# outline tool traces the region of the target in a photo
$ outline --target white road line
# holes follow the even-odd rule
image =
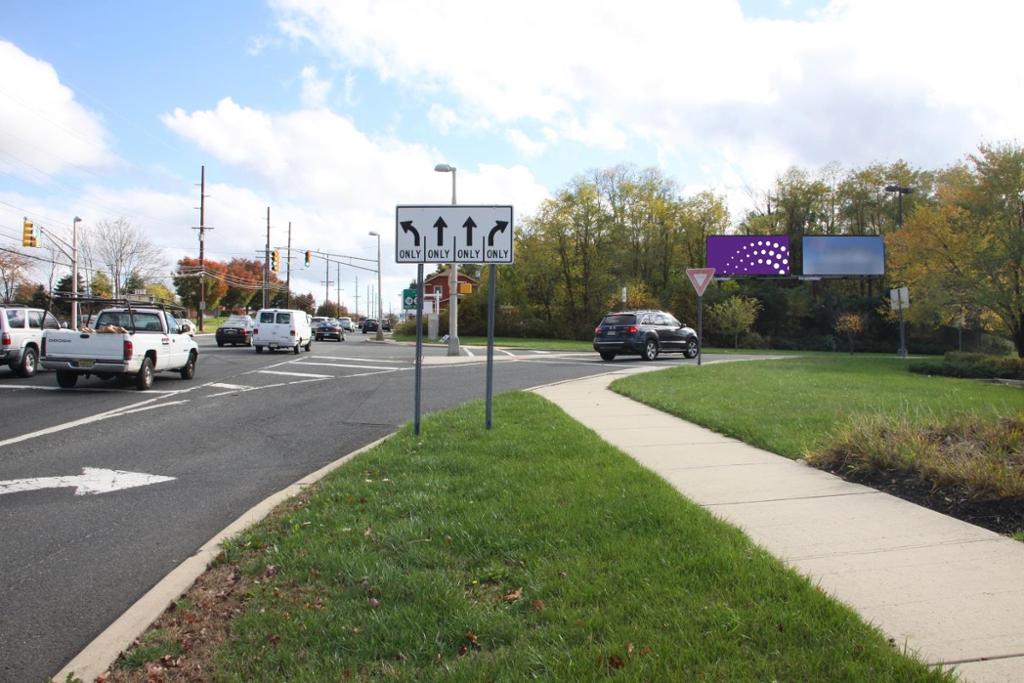
[[[333,375],[308,373],[291,372],[268,370],[259,370],[257,374],[264,374],[288,376],[315,378],[330,378],[335,376]]]
[[[116,416],[131,414],[174,405],[187,403],[190,400],[185,400],[173,401],[127,410],[122,411]]]
[[[135,404],[118,408],[50,427],[0,441],[0,447],[10,445],[54,433],[100,421],[123,414],[129,411],[133,412],[143,406],[158,401],[161,397],[155,397]]]
[[[409,368],[397,368],[385,366],[365,365],[319,362],[301,361],[295,361],[294,365],[303,366],[323,366],[341,368],[351,368],[371,370],[379,370],[396,371]]]
[[[380,370],[371,372],[351,374],[352,375],[344,375],[340,377],[345,378],[363,377],[382,374],[388,374],[395,371],[395,369],[389,369],[385,370]]]
[[[60,387],[52,386],[18,385],[6,385],[0,384],[0,390],[5,389],[46,391],[56,391],[104,393],[125,393],[138,394],[138,389],[119,389],[104,387],[79,387],[71,389],[64,389]],[[148,390],[146,394],[174,395],[181,392],[183,390]]]
[[[409,361],[399,360],[392,360],[372,358],[346,357],[332,356],[310,355],[312,356],[305,356],[305,358],[328,360],[359,361],[368,361],[378,363],[390,363],[399,364],[406,363]]]
[[[512,357],[516,357],[515,354],[503,349],[495,349],[499,352]]]
[[[470,357],[475,357],[475,354],[467,347],[462,347],[462,350]]]
[[[235,390],[249,390],[254,387],[243,385],[236,385],[232,384],[215,382],[208,385],[214,388],[228,389]]]

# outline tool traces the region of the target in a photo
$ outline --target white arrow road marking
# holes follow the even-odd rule
[[[52,488],[76,487],[75,496],[107,493],[119,490],[171,481],[176,478],[142,473],[84,467],[81,475],[31,478],[0,481],[0,495]]]

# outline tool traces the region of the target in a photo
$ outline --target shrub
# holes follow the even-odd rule
[[[908,368],[911,372],[966,378],[993,379],[1013,379],[1024,380],[1024,359],[1008,356],[998,356],[978,353],[958,352],[947,352],[941,362],[920,362],[911,364]]]
[[[836,431],[827,447],[809,455],[808,460],[812,465],[853,478],[870,479],[894,474],[913,475],[937,489],[960,487],[970,498],[982,500],[1024,499],[1024,418],[1019,416],[987,419],[974,415],[960,415],[944,423],[915,423],[905,417],[878,416],[862,416]]]

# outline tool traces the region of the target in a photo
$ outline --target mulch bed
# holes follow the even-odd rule
[[[932,485],[914,476],[887,474],[852,476],[848,473],[829,470],[834,474],[848,481],[865,485],[941,513],[1001,534],[1007,534],[1024,530],[1024,498],[996,500],[979,500],[970,498],[961,490],[946,489],[934,490]]]

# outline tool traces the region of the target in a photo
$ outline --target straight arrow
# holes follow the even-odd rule
[[[176,478],[164,476],[133,472],[83,467],[81,475],[45,477],[0,481],[0,495],[53,488],[75,487],[75,496],[107,493],[124,489],[171,481]]]
[[[489,231],[488,238],[488,246],[494,247],[494,239],[497,232],[504,232],[507,228],[509,222],[503,221],[497,221],[494,227]]]
[[[477,227],[476,223],[473,221],[472,217],[467,217],[466,221],[464,222],[463,226],[466,230],[466,246],[472,246],[473,242],[473,229]]]
[[[407,234],[411,232],[413,234],[414,242],[414,246],[419,247],[420,245],[420,235],[418,231],[413,226],[413,221],[402,221],[400,224],[403,231]]]
[[[442,248],[443,244],[443,230],[448,227],[443,217],[439,217],[435,223],[433,227],[437,228],[437,246]]]

